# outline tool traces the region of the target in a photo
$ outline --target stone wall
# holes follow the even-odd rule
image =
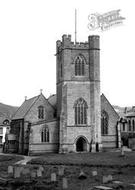
[[[116,148],[118,143],[117,142],[118,137],[117,136],[117,123],[119,119],[119,117],[117,113],[116,113],[114,109],[104,95],[102,93],[101,98],[101,111],[103,110],[107,112],[109,116],[108,132],[108,135],[106,135],[102,136],[102,140],[103,148]]]
[[[39,119],[38,116],[38,108],[39,106],[43,106],[45,110],[45,115],[44,119],[47,120],[53,119],[54,117],[54,110],[52,106],[50,104],[45,98],[42,94],[41,94],[38,99],[34,104],[26,115],[25,117],[25,121],[30,121],[28,122],[33,123],[41,120],[43,119]]]
[[[101,143],[100,119],[100,78],[99,43],[99,36],[88,36],[88,42],[74,44],[71,40],[71,35],[63,35],[62,40],[57,41],[56,45],[57,51],[56,49],[57,71],[57,111],[58,121],[60,118],[60,122],[58,122],[59,131],[60,135],[59,134],[60,140],[59,138],[60,146],[60,152],[62,152],[62,146],[65,148],[74,149],[74,147],[71,148],[70,144],[74,142],[78,135],[84,136],[89,143],[92,140],[94,147],[96,143]],[[83,127],[75,126],[74,109],[74,105],[75,101],[80,98],[83,98],[87,103],[88,108],[87,111],[87,125]],[[76,56],[83,56],[84,60],[85,60],[84,65],[85,69],[84,70],[84,76],[75,76],[75,60]],[[70,131],[69,133],[70,126],[76,128],[72,129],[73,134],[70,137]]]
[[[30,136],[29,145],[29,154],[35,154],[49,152],[58,152],[58,143],[59,141],[58,136],[58,132],[57,121],[56,120],[52,120],[54,121],[39,123],[41,124],[36,123],[31,126]],[[41,142],[41,134],[43,127],[45,127],[46,125],[49,129],[49,142]]]

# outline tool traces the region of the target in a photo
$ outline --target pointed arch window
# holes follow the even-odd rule
[[[44,107],[43,106],[39,106],[38,109],[38,118],[40,119],[44,119]]]
[[[107,135],[108,133],[108,129],[109,117],[106,111],[102,111],[101,116],[101,134],[103,135]]]
[[[88,107],[86,102],[83,98],[79,98],[75,103],[74,105],[75,115],[75,124],[78,125],[86,125],[87,123],[87,109]]]
[[[75,76],[84,76],[85,74],[85,60],[84,56],[80,55],[78,55],[75,59]]]
[[[49,131],[48,127],[44,127],[41,132],[41,142],[49,142]]]

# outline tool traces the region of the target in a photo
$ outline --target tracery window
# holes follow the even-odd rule
[[[43,128],[41,132],[41,142],[49,142],[49,131],[48,127],[43,127]]]
[[[78,55],[75,59],[75,76],[81,76],[85,75],[85,60],[83,56],[82,55]]]
[[[103,135],[107,135],[108,133],[108,129],[109,117],[106,111],[102,111],[101,116],[101,134]]]
[[[74,105],[75,113],[75,124],[78,125],[86,125],[87,123],[87,109],[88,107],[86,102],[83,98],[79,98],[75,103]]]

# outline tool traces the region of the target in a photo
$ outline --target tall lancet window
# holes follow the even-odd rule
[[[41,142],[49,142],[49,131],[48,127],[43,127],[43,128],[41,132]]]
[[[44,107],[43,106],[39,106],[38,109],[38,118],[40,119],[44,119]]]
[[[81,76],[85,75],[85,60],[83,56],[82,55],[78,55],[75,59],[75,76]]]
[[[102,111],[101,116],[101,134],[103,135],[107,135],[108,133],[108,127],[109,117],[106,111]]]
[[[88,107],[86,102],[83,98],[79,98],[78,101],[77,99],[74,105],[75,115],[75,124],[78,125],[86,125],[87,123],[87,109]]]

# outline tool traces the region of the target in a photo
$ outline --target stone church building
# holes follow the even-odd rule
[[[100,47],[99,43],[100,41],[99,36],[89,36],[87,42],[75,43],[71,41],[71,35],[63,35],[61,42],[59,39],[56,43],[56,88],[57,90],[56,95],[52,95],[47,100],[42,93],[40,95],[24,101],[15,114],[12,119],[10,133],[7,137],[5,148],[7,152],[14,152],[24,154],[39,154],[47,152],[57,152],[61,153],[74,152],[92,152],[99,151],[103,149],[114,148],[118,148],[118,139],[117,122],[120,118],[104,95],[100,95]]]

